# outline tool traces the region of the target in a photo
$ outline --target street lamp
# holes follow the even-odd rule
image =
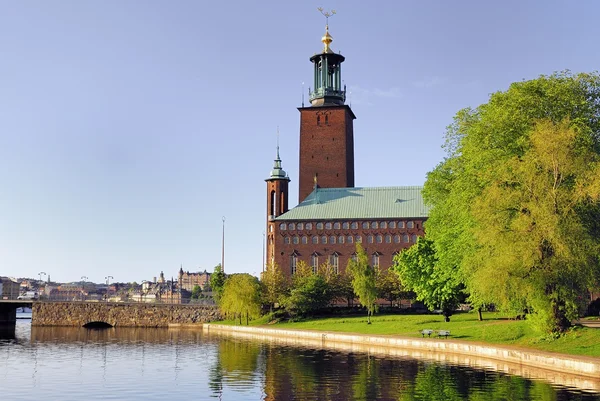
[[[42,281],[41,277],[42,275],[46,276],[48,275],[44,272],[40,272],[38,273],[39,277],[39,281],[41,282]]]
[[[105,277],[107,286],[106,295],[106,302],[108,302],[108,298],[109,288],[110,279],[114,279],[114,277],[109,275]]]

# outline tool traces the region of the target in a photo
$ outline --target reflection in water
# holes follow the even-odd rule
[[[63,400],[143,399],[148,401],[169,399],[276,400],[396,400],[443,401],[464,400],[479,401],[514,400],[599,400],[598,394],[588,394],[551,386],[547,383],[489,371],[442,364],[409,358],[385,357],[368,353],[300,347],[228,337],[191,330],[112,328],[104,330],[89,330],[78,328],[32,327],[18,323],[15,338],[0,343],[0,379],[0,383],[11,383],[3,392],[2,399],[23,400],[47,398],[49,394],[60,394]]]

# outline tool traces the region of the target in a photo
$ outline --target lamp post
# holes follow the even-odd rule
[[[42,281],[41,277],[42,275],[46,276],[48,275],[44,272],[40,272],[38,273],[39,277],[39,281],[41,282]]]
[[[106,295],[106,302],[108,302],[109,297],[108,299],[109,287],[110,279],[114,279],[114,277],[109,275],[105,277],[107,286]]]
[[[40,284],[38,284],[38,292],[40,299],[42,295],[40,291],[39,290],[41,286],[42,279],[41,278],[42,275],[47,276],[47,275],[44,271],[38,273],[39,277],[39,280]]]
[[[225,227],[225,216],[223,216],[222,219],[222,254],[221,269],[224,274],[224,251]]]

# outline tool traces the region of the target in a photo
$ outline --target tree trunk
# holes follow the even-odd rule
[[[478,307],[478,319],[479,321],[483,321],[482,312],[482,308],[480,307]]]
[[[249,314],[250,313],[246,312],[246,324],[248,327],[249,323]]]
[[[371,324],[371,321],[370,316],[371,318],[371,313],[368,309],[368,319],[367,324]]]
[[[551,328],[552,332],[564,333],[571,326],[571,322],[567,317],[565,311],[565,301],[560,299],[558,300],[552,300],[552,312],[553,318],[552,325],[553,327]]]

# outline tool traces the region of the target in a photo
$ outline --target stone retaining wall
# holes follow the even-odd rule
[[[542,379],[560,385],[577,388],[588,391],[600,392],[600,358],[580,357],[507,347],[496,346],[470,342],[428,338],[418,338],[376,335],[367,335],[304,330],[293,330],[240,326],[229,326],[214,324],[203,324],[204,332],[224,334],[258,340],[272,341],[280,343],[355,352],[366,352],[397,357],[411,357],[493,370],[529,378]]]
[[[183,324],[204,323],[221,319],[218,309],[214,306],[169,304],[141,304],[119,303],[83,302],[35,302],[32,309],[32,326],[74,326],[79,327],[92,322],[104,322],[116,327],[167,327],[171,324]]]

